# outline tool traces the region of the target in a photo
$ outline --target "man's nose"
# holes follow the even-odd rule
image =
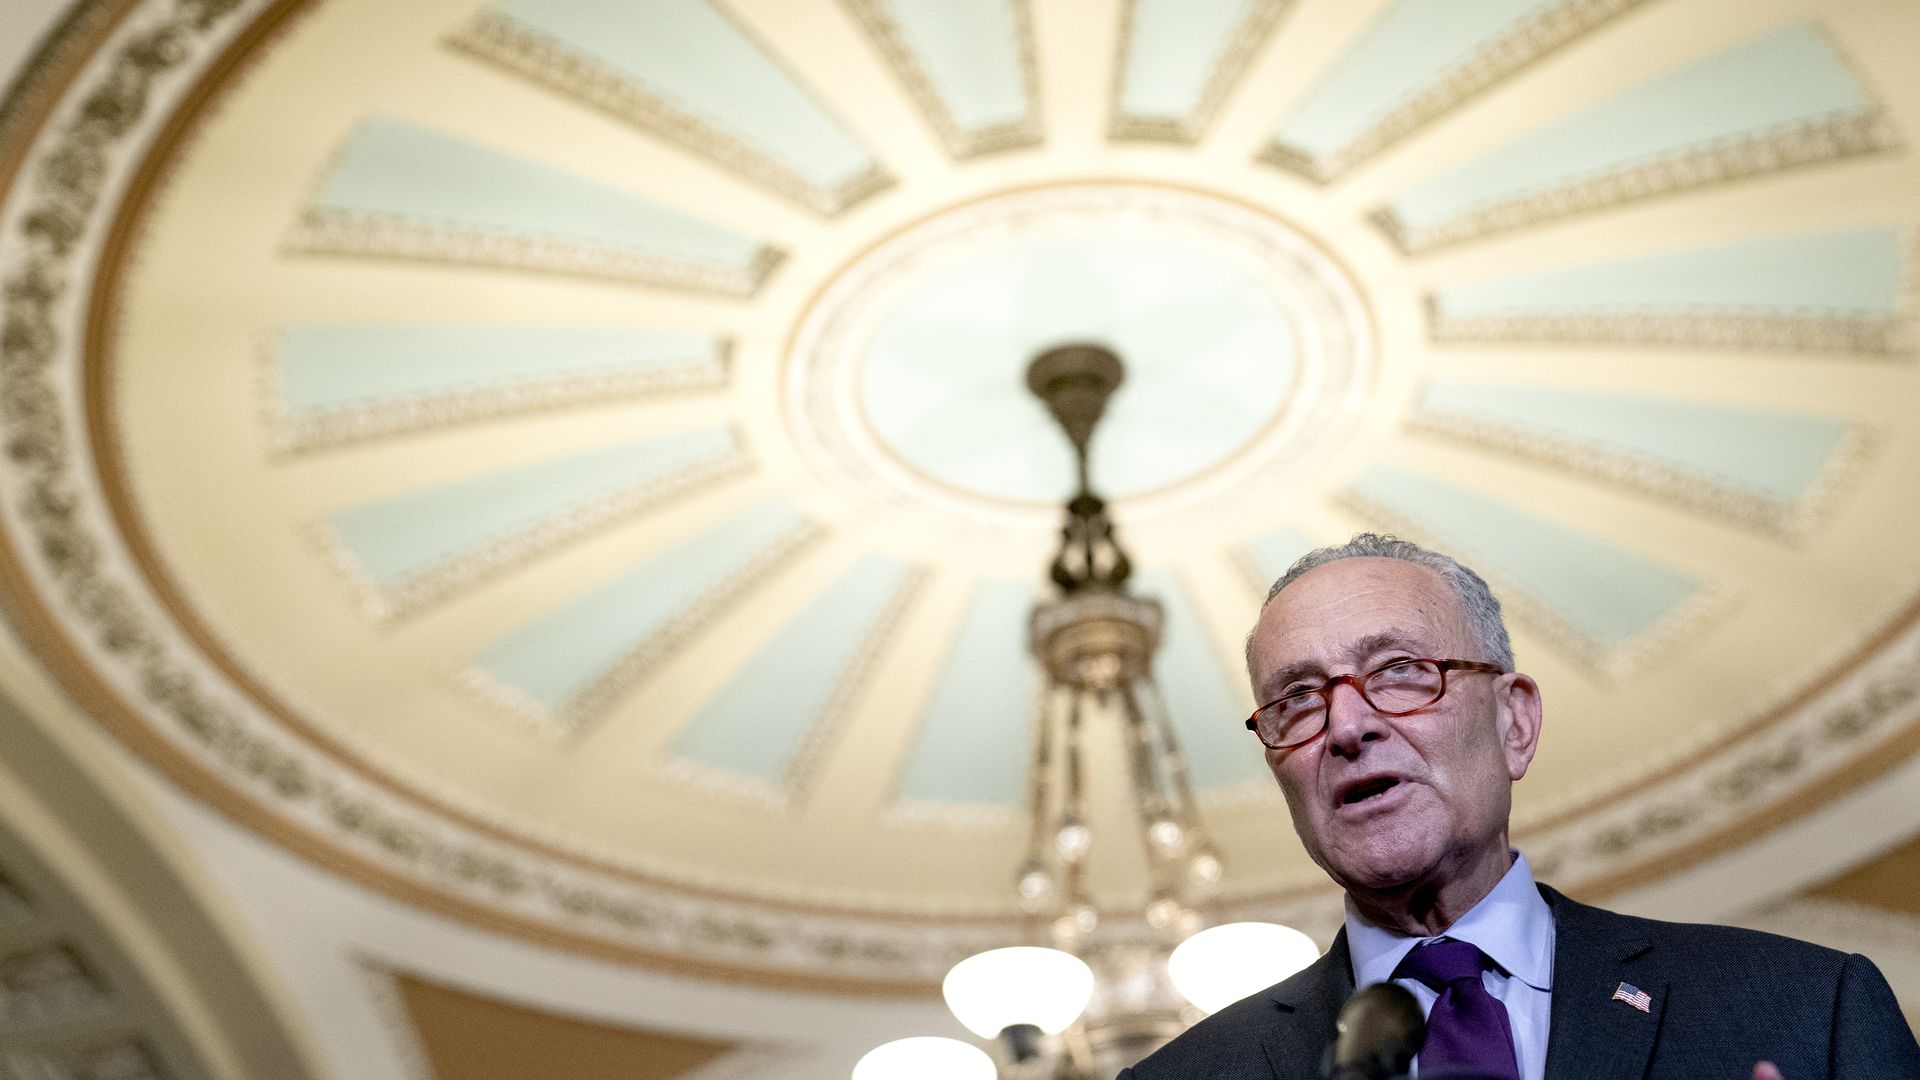
[[[1327,688],[1328,709],[1326,743],[1329,753],[1352,760],[1356,758],[1364,744],[1385,738],[1387,731],[1387,721],[1366,701],[1352,680],[1340,680]]]

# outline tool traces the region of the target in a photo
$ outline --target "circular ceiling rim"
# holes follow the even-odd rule
[[[212,773],[131,704],[88,660],[84,648],[40,590],[10,521],[0,552],[0,598],[31,646],[75,698],[135,752],[185,788],[264,837],[396,898],[557,948],[720,977],[854,991],[925,990],[926,978],[839,977],[755,965],[689,961],[684,954],[644,948],[462,897],[354,851],[246,793],[233,778]],[[1877,776],[1920,747],[1920,718],[1872,747],[1737,821],[1584,883],[1588,895],[1624,889],[1701,860],[1731,837],[1761,835]],[[121,255],[137,236],[139,219],[166,168],[223,86],[315,0],[276,0],[194,80],[186,105],[166,117],[167,135],[139,159],[138,197],[121,199],[107,210]],[[11,123],[34,110],[23,97],[44,92],[47,108],[31,125],[37,140],[86,58],[97,54],[139,0],[90,0],[41,54],[2,115]],[[1867,665],[1879,650],[1920,625],[1920,601],[1916,601],[1800,694],[1746,727],[1736,741],[1749,741],[1822,700],[1823,691]],[[115,267],[111,264],[90,279],[84,375],[93,390],[112,386],[103,362],[111,353]],[[456,811],[371,771],[361,777],[389,788],[389,793],[430,812]],[[0,198],[13,199],[30,149],[23,139],[20,158],[2,163]],[[1283,903],[1330,895],[1325,886],[1262,895],[1251,902]],[[801,906],[799,911],[888,922],[884,913]],[[1659,779],[1684,776],[1706,759],[1707,754],[1662,768]],[[108,412],[90,392],[88,408],[98,408],[89,438],[97,440],[113,426],[97,422]],[[1589,806],[1530,829],[1528,834],[1572,824]],[[36,76],[62,65],[79,53],[50,90]],[[345,750],[322,743],[314,748],[329,756]],[[763,897],[750,901],[758,908],[781,910]],[[894,914],[896,918],[926,925],[924,916]],[[333,760],[351,769],[357,763],[348,755]],[[734,902],[742,898],[723,890],[716,894]],[[490,822],[454,822],[492,829]],[[983,925],[1004,926],[1007,920],[987,920]],[[524,846],[525,837],[501,837]]]

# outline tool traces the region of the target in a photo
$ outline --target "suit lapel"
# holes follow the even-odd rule
[[[1571,901],[1551,888],[1540,887],[1555,915],[1555,948],[1546,1075],[1628,1079],[1645,1076],[1670,988],[1657,974],[1655,966],[1644,962],[1654,943],[1632,920]],[[1651,999],[1646,1012],[1611,997],[1622,984],[1644,991]]]
[[[1269,1024],[1263,1032],[1263,1047],[1275,1078],[1320,1076],[1321,1061],[1334,1037],[1339,1010],[1354,990],[1350,956],[1343,927],[1326,954],[1305,970],[1268,991],[1268,996],[1281,1011],[1292,1014],[1291,1022]]]

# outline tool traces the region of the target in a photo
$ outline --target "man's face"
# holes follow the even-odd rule
[[[1474,873],[1495,858],[1504,869],[1511,785],[1530,764],[1539,724],[1538,692],[1525,676],[1450,672],[1443,699],[1407,717],[1382,717],[1348,683],[1333,687],[1325,733],[1302,746],[1267,753],[1267,762],[1285,794],[1296,830],[1313,860],[1348,890],[1387,890],[1421,882],[1442,883]],[[1255,628],[1249,652],[1255,696],[1262,702],[1340,674],[1362,674],[1397,658],[1452,658],[1485,661],[1450,586],[1437,573],[1414,564],[1389,558],[1350,558],[1323,565],[1295,580],[1266,606]]]

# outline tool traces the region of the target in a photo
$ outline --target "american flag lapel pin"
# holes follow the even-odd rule
[[[1610,1000],[1621,1001],[1643,1013],[1650,1013],[1651,998],[1648,993],[1630,984],[1622,982],[1613,993]]]

